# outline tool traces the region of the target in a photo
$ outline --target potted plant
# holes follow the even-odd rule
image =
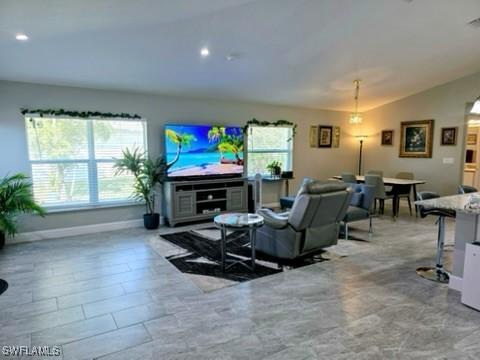
[[[280,176],[281,174],[281,162],[274,160],[275,161],[271,161],[266,167],[268,171],[269,170],[272,176]]]
[[[145,229],[157,229],[159,225],[160,215],[155,212],[156,192],[155,192],[157,185],[162,185],[165,180],[168,167],[164,158],[159,156],[156,160],[149,159],[144,152],[141,152],[139,148],[135,148],[133,152],[128,149],[122,150],[123,158],[116,159],[114,166],[116,170],[115,174],[131,173],[134,177],[134,187],[132,197],[137,200],[145,202],[146,212],[143,216]]]
[[[0,180],[0,249],[4,246],[7,234],[9,236],[13,236],[18,232],[16,219],[18,214],[27,213],[37,214],[42,216],[46,215],[44,209],[35,202],[32,193],[32,184],[27,176],[21,173],[10,176],[6,176]]]

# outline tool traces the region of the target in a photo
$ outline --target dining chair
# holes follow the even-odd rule
[[[398,200],[396,205],[397,209],[396,213],[398,214],[399,213],[400,205],[400,201],[403,197],[403,199],[407,199],[409,208],[410,216],[412,216],[412,208],[410,196],[411,190],[411,185],[400,185],[402,186],[397,186],[395,190],[397,192],[397,196]],[[411,172],[400,172],[396,174],[395,178],[400,179],[409,180],[413,180],[415,175]]]
[[[394,199],[393,195],[387,193],[385,189],[385,184],[384,186],[383,178],[377,175],[367,174],[365,177],[365,184],[376,187],[376,192],[374,206],[374,211],[376,213],[377,199],[379,203],[379,213],[384,214],[384,210],[385,200],[393,200]],[[395,214],[395,208],[392,204],[393,212],[393,217]]]
[[[367,175],[377,175],[383,178],[383,171],[379,170],[369,170],[368,172],[367,170]]]
[[[355,175],[353,173],[349,172],[342,172],[341,174],[341,178],[343,182],[348,183],[357,183],[357,179]]]
[[[458,188],[458,194],[465,194],[469,193],[478,192],[478,191],[475,187],[466,185],[460,185]]]

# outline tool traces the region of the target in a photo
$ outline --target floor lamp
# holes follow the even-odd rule
[[[362,165],[363,147],[363,142],[367,136],[363,135],[356,136],[357,139],[358,137],[360,144],[359,151],[358,170],[358,175],[362,175]]]

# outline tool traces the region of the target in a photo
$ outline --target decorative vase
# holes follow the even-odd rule
[[[5,243],[6,237],[4,233],[0,231],[0,249],[4,247]]]
[[[160,217],[158,213],[153,213],[155,214],[145,214],[143,215],[144,223],[144,227],[149,230],[153,230],[158,228],[159,227]]]

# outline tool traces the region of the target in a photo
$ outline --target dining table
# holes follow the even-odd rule
[[[399,194],[404,193],[405,186],[413,189],[414,201],[417,190],[416,185],[426,184],[426,180],[410,179],[403,179],[397,178],[383,177],[384,185],[393,187],[389,193],[391,193],[393,197],[393,216],[396,217],[398,216],[397,211],[397,204],[399,200]],[[356,175],[357,183],[365,183],[365,176],[361,175]],[[342,180],[341,175],[336,175],[331,178],[337,180]],[[415,205],[415,213],[418,217],[418,207],[419,206]]]

